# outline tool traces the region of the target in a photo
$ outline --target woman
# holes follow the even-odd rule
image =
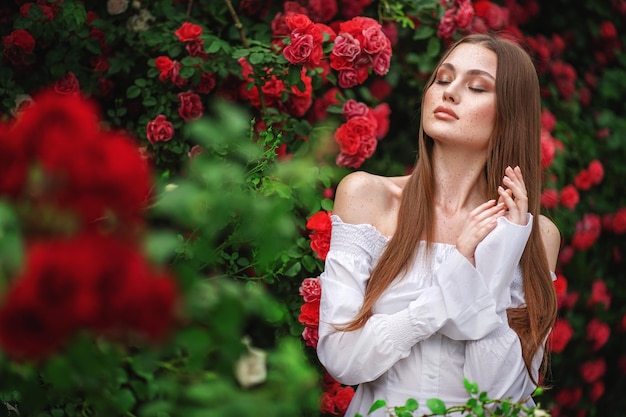
[[[390,406],[404,405],[408,398],[415,398],[421,406],[416,414],[427,412],[426,399],[439,398],[448,406],[465,403],[469,399],[462,380],[467,378],[492,398],[533,401],[530,397],[545,370],[544,344],[556,315],[556,299],[553,282],[561,236],[553,222],[540,215],[541,168],[540,161],[540,101],[538,79],[531,60],[522,47],[494,35],[470,35],[455,43],[441,59],[425,88],[422,105],[418,160],[411,176],[383,177],[361,172],[350,173],[339,183],[335,199],[331,245],[321,277],[322,292],[318,352],[319,359],[333,377],[344,384],[359,385],[346,416],[366,415],[373,402],[382,398]],[[386,415],[383,408],[372,415]]]

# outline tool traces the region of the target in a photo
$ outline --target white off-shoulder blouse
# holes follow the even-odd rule
[[[450,244],[433,243],[430,259],[419,256],[403,278],[395,281],[375,304],[372,315],[363,328],[349,332],[337,331],[333,325],[345,323],[354,318],[362,304],[366,283],[389,240],[370,224],[346,224],[336,215],[332,216],[332,234],[330,247],[320,279],[322,290],[317,354],[324,367],[335,379],[344,384],[359,386],[345,416],[353,417],[357,412],[365,416],[375,400],[384,399],[388,406],[402,406],[409,397],[418,400],[419,409],[414,415],[429,412],[425,400],[438,397],[448,406],[462,404],[469,398],[463,383],[464,377],[475,383],[492,398],[508,398],[517,401],[528,398],[535,388],[524,364],[518,335],[507,325],[506,308],[524,304],[521,272],[519,262],[530,233],[533,218],[529,213],[527,226],[515,225],[503,217],[499,218],[496,227],[477,247],[475,253],[476,268]],[[537,375],[542,352],[534,360],[533,373]],[[372,416],[386,416],[386,409],[378,409]]]

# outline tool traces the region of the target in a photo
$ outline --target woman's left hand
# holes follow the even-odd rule
[[[498,186],[498,192],[500,196],[498,202],[504,202],[508,210],[505,216],[510,222],[524,226],[527,224],[528,202],[527,192],[520,167],[516,166],[515,168],[507,167],[503,179],[503,186]]]

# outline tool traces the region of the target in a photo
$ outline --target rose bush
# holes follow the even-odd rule
[[[187,415],[211,408],[213,415],[239,414],[292,415],[342,414],[353,392],[324,373],[314,355],[319,288],[315,286],[328,248],[334,187],[345,174],[357,168],[385,175],[404,175],[414,163],[421,88],[443,49],[461,34],[497,30],[524,42],[536,63],[542,89],[542,165],[544,172],[542,208],[558,225],[563,238],[556,279],[560,315],[551,336],[552,366],[548,390],[539,400],[555,416],[619,415],[624,403],[626,313],[622,286],[626,220],[623,159],[625,74],[625,2],[571,4],[534,0],[456,0],[413,2],[402,0],[308,0],[283,2],[184,0],[35,1],[9,0],[0,5],[2,48],[0,115],[0,277],[1,313],[0,400],[25,414],[60,415]],[[152,311],[172,312],[171,319],[155,322]],[[252,364],[256,374],[241,378],[242,363]],[[266,350],[267,379],[258,379],[264,369],[259,348]]]

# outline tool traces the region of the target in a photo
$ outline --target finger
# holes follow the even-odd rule
[[[519,209],[518,208],[513,198],[511,190],[504,189],[504,187],[500,186],[498,188],[498,192],[502,200],[510,212],[516,211]]]
[[[527,198],[526,189],[518,179],[514,180],[508,176],[503,176],[503,184],[508,187],[512,192],[512,198],[513,196],[517,204],[522,208],[527,207]]]
[[[504,210],[505,206],[504,202],[496,203],[495,200],[490,200],[487,202],[482,204],[470,212],[469,219],[478,222],[479,222],[490,217],[497,216],[499,211]]]
[[[500,204],[500,203],[504,204],[504,201],[502,196],[499,196],[498,200],[498,204]],[[512,198],[512,190],[508,189],[506,191]]]
[[[515,198],[526,198],[527,191],[520,168],[518,166],[514,169],[508,166],[505,170],[505,176],[503,179],[503,183],[513,189]]]

